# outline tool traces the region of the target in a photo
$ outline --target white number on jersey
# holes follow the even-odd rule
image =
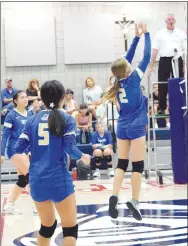
[[[119,88],[119,98],[121,103],[128,103],[128,99],[126,97],[126,93],[124,88]]]
[[[44,146],[49,145],[49,132],[47,131],[48,127],[48,123],[39,123],[38,133],[39,137],[43,137],[43,139],[40,139],[38,142],[38,143],[40,146]]]

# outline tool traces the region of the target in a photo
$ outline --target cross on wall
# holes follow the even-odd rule
[[[123,29],[124,33],[125,47],[125,53],[128,49],[127,37],[126,32],[128,32],[128,27],[132,24],[134,24],[134,20],[127,20],[126,17],[122,17],[124,18],[120,21],[115,21],[115,24],[121,25],[119,26]]]

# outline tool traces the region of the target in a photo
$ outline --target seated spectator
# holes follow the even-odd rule
[[[77,113],[75,118],[77,127],[77,134],[79,137],[79,142],[80,144],[84,144],[89,143],[90,134],[92,131],[92,114],[88,112],[88,106],[85,104],[81,104],[79,110],[79,112]]]
[[[158,114],[159,102],[158,88],[158,84],[154,84],[153,87],[153,97],[154,109],[154,113],[157,114]]]
[[[32,109],[28,111],[28,117],[30,117],[36,114],[37,113],[41,110],[40,107],[38,99],[34,99],[36,100],[32,101]]]
[[[97,121],[103,123],[105,130],[108,130],[108,127],[112,127],[112,120],[114,120],[114,129],[116,134],[117,126],[117,121],[119,117],[118,106],[118,105],[117,101],[113,103],[113,114],[112,111],[112,102],[108,102],[102,103],[98,106],[96,111]],[[103,95],[102,93],[101,98]],[[113,118],[115,119],[112,119]]]
[[[37,99],[38,101],[39,99],[39,104],[41,108],[43,104],[41,100],[40,94],[39,81],[37,79],[33,79],[31,80],[30,80],[28,88],[26,91],[28,98],[28,109],[31,109],[32,102]]]
[[[155,115],[159,114],[158,113],[158,105],[159,107],[158,102],[159,102],[158,91],[158,84],[154,84],[153,87],[153,103],[150,104],[150,117],[152,114],[152,110],[151,106],[153,105],[153,110]],[[153,120],[156,121],[153,123],[155,123],[154,127],[157,129],[158,128],[158,124],[157,119]],[[151,100],[151,93],[149,97],[150,97]],[[152,118],[149,120],[152,121]]]
[[[143,95],[144,101],[146,108],[147,112],[148,110],[148,98],[149,97],[145,96],[145,87],[143,86],[141,86],[141,88]]]
[[[66,112],[74,117],[75,117],[76,114],[78,109],[78,106],[73,98],[74,93],[71,89],[67,89],[65,95],[64,101],[64,105],[63,107],[66,111]]]
[[[167,107],[165,111],[165,114],[168,115],[169,115],[169,106],[168,93],[167,95]],[[169,128],[170,128],[170,118],[168,117],[166,118],[165,119],[166,123],[166,127]]]
[[[109,85],[106,90],[106,92],[114,85],[115,81],[115,76],[111,75],[113,76],[110,76],[109,81]]]
[[[93,155],[95,158],[95,170],[93,174],[93,177],[100,177],[100,172],[99,167],[101,164],[101,162],[104,158],[104,160],[108,165],[108,173],[110,176],[114,176],[114,171],[112,167],[113,146],[112,145],[113,141],[112,140],[112,136],[110,131],[105,131],[104,126],[102,123],[96,123],[96,132],[92,134],[92,143],[93,151],[94,149]]]
[[[103,91],[99,85],[95,85],[95,84],[94,80],[90,77],[88,77],[85,81],[86,88],[84,89],[83,93],[84,103],[89,106],[89,110],[91,110],[93,116],[96,118],[96,109],[99,103],[100,98]]]
[[[6,88],[4,88],[1,92],[2,107],[2,111],[1,111],[3,115],[5,115],[11,110],[14,108],[13,97],[17,90],[14,88],[13,87],[12,78],[9,77],[5,79],[5,82]]]

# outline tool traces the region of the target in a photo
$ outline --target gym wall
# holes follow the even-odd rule
[[[186,2],[149,2],[129,3],[87,2],[23,2],[5,2],[1,4],[1,86],[4,87],[4,80],[6,76],[11,76],[13,79],[14,87],[26,90],[29,80],[34,77],[39,79],[41,84],[47,80],[52,79],[56,79],[62,81],[66,88],[70,88],[74,90],[76,99],[78,103],[82,102],[82,93],[84,86],[84,81],[87,76],[93,77],[96,83],[101,85],[101,87],[105,88],[108,82],[109,76],[111,75],[110,68],[110,63],[65,65],[64,48],[64,26],[63,19],[71,13],[84,12],[91,13],[91,12],[111,14],[114,21],[122,19],[122,9],[127,16],[131,18],[131,10],[134,9],[147,10],[151,12],[155,19],[148,24],[148,29],[153,37],[157,31],[165,26],[164,20],[166,15],[169,13],[175,14],[177,22],[176,26],[184,30],[187,28],[186,25],[187,6]],[[56,65],[22,66],[10,67],[6,67],[5,36],[5,22],[7,17],[9,18],[16,14],[26,14],[32,12],[34,17],[36,15],[48,15],[54,17],[55,21],[55,41]],[[113,29],[114,27],[114,57],[117,58],[124,54],[124,42],[123,33],[119,25],[114,24]],[[133,64],[135,66],[141,58],[143,49],[143,39],[139,44]],[[128,43],[128,47],[134,34],[131,28]],[[146,76],[141,83],[147,87],[147,79]],[[157,80],[157,73],[153,75],[153,80]],[[89,36],[86,38],[90,39],[92,37]]]

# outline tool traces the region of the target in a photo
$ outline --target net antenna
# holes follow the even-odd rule
[[[122,28],[124,36],[125,44],[125,51],[129,50],[128,49],[128,46],[127,41],[129,32],[129,28],[131,24],[134,24],[134,20],[127,20],[125,16],[124,16],[122,20],[119,20],[115,21],[115,24],[117,24]]]

